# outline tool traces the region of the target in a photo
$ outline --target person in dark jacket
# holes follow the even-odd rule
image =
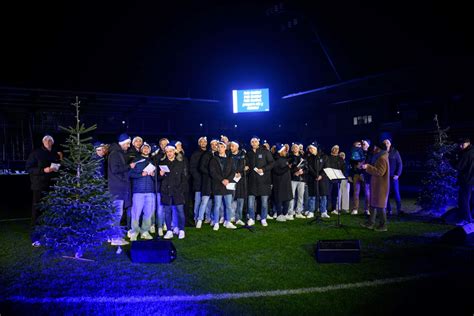
[[[199,170],[201,174],[201,202],[199,210],[198,221],[204,219],[204,215],[206,215],[206,223],[212,221],[219,221],[219,218],[213,219],[211,214],[210,209],[212,209],[212,202],[210,198],[212,194],[212,188],[211,179],[209,171],[209,165],[210,161],[214,155],[217,151],[217,147],[218,139],[212,139],[210,143],[210,150],[202,154],[199,166]]]
[[[281,144],[276,144],[275,150],[276,152],[275,157],[275,161],[273,165],[272,172],[273,194],[273,198],[277,215],[276,221],[285,222],[287,219],[290,201],[293,199],[293,192],[291,182],[291,170],[289,161],[287,157],[288,152],[285,146]]]
[[[402,215],[403,213],[401,209],[401,200],[399,186],[399,177],[401,176],[403,167],[402,160],[398,150],[392,146],[392,139],[389,137],[382,137],[388,153],[389,164],[390,186],[390,194],[395,198],[397,210],[397,215]],[[390,198],[387,204],[387,215],[392,215],[392,207],[391,209]]]
[[[474,149],[469,138],[462,138],[459,142],[460,151],[461,150],[456,168],[458,172],[457,184],[459,185],[458,198],[458,203],[460,211],[464,214],[465,221],[469,223],[473,223],[474,209],[474,196],[473,192],[474,186]]]
[[[211,177],[212,190],[214,197],[214,206],[213,211],[214,215],[213,217],[214,221],[212,222],[213,230],[216,231],[219,229],[219,222],[215,219],[219,219],[219,214],[223,198],[225,203],[224,222],[224,227],[230,229],[235,229],[236,227],[231,223],[232,191],[227,188],[227,185],[232,182],[235,175],[232,158],[226,154],[227,145],[222,141],[218,141],[218,150],[217,155],[213,156],[209,163],[209,173]]]
[[[173,238],[173,233],[177,234],[179,239],[185,238],[185,233],[184,229],[185,221],[185,217],[183,205],[185,201],[184,192],[184,186],[187,184],[186,179],[187,179],[185,162],[181,160],[176,159],[176,147],[175,143],[171,142],[165,147],[166,157],[160,164],[168,167],[169,172],[162,171],[161,169],[158,175],[162,180],[161,185],[161,201],[164,205],[165,219],[168,230],[164,237],[165,239],[169,239]],[[172,209],[173,205],[177,209],[178,221],[178,226],[172,231]]]
[[[136,158],[141,156],[141,147],[143,144],[143,139],[139,136],[135,136],[132,140],[130,148],[127,151],[127,162],[129,163],[135,160]]]
[[[309,151],[313,157],[308,161],[309,178],[308,182],[310,185],[309,187],[311,199],[309,199],[314,201],[314,210],[319,205],[319,210],[322,218],[330,218],[327,212],[327,205],[329,190],[330,181],[325,172],[324,173],[324,168],[326,168],[327,161],[327,157],[320,152],[317,143],[313,142],[309,147]],[[308,216],[309,218],[314,217],[314,213],[313,216]]]
[[[117,221],[116,225],[120,225],[120,221],[124,210],[131,206],[130,195],[131,186],[129,179],[129,171],[135,167],[135,163],[128,164],[126,153],[130,146],[131,140],[127,134],[121,134],[118,139],[118,143],[115,143],[110,146],[110,152],[108,162],[108,187],[111,194],[115,196],[113,203],[116,211]],[[123,236],[113,236],[111,244],[119,246],[129,244],[123,238]]]
[[[155,175],[155,186],[156,204],[155,211],[152,216],[152,223],[155,223],[151,227],[152,234],[155,230],[155,225],[157,228],[158,236],[163,236],[163,233],[165,221],[163,208],[163,204],[161,202],[161,178]],[[158,167],[161,163],[166,157],[165,148],[169,141],[167,138],[161,138],[158,142],[159,146],[151,155],[154,165]],[[171,229],[171,227],[168,228]]]
[[[337,169],[341,170],[344,175],[346,173],[345,168],[345,164],[341,157],[339,157],[339,145],[334,145],[331,149],[331,154],[327,158],[327,168]],[[338,189],[338,182],[334,180],[330,181],[329,192],[330,199],[331,205],[330,209],[332,210],[332,214],[338,215],[337,207]]]
[[[139,233],[142,239],[153,239],[149,232],[151,225],[152,214],[155,208],[156,199],[155,194],[154,182],[155,171],[144,171],[150,164],[154,167],[151,159],[149,156],[151,149],[150,145],[145,142],[141,148],[141,155],[133,161],[137,165],[128,172],[132,181],[132,195],[131,229],[129,232],[130,241],[136,241]],[[141,229],[139,224],[140,216],[143,211],[142,225]]]
[[[202,214],[202,218],[199,220],[199,208],[200,208],[202,192],[201,193],[202,178],[201,173],[199,167],[200,162],[203,155],[207,149],[207,137],[200,137],[198,140],[199,149],[194,152],[191,156],[190,161],[190,172],[192,179],[192,190],[194,193],[194,220],[196,224],[196,228],[201,228],[203,218],[205,214]]]
[[[106,165],[107,167],[106,158],[106,153],[105,144],[98,142],[96,142],[93,144],[95,151],[93,155],[93,159],[99,161],[99,167],[97,171],[98,176],[105,178],[106,178]]]
[[[229,146],[231,151],[230,155],[232,159],[233,165],[235,172],[235,178],[239,179],[236,185],[236,189],[233,193],[233,207],[235,216],[235,220],[237,225],[245,225],[243,214],[243,209],[245,201],[247,197],[246,179],[245,170],[245,152],[239,149],[240,145],[237,141],[230,141]]]
[[[251,150],[248,151],[246,155],[246,168],[249,172],[248,179],[248,211],[249,219],[247,224],[250,226],[254,225],[255,215],[255,201],[256,197],[261,197],[261,207],[262,211],[261,218],[261,222],[262,226],[267,226],[268,198],[271,194],[271,170],[273,166],[274,160],[269,150],[260,148],[260,139],[255,136],[251,138]]]
[[[29,174],[30,178],[32,194],[32,212],[31,225],[33,229],[36,224],[41,212],[39,205],[41,198],[45,196],[53,184],[53,180],[57,173],[58,169],[53,164],[59,164],[59,156],[53,149],[54,139],[49,135],[45,135],[42,140],[42,146],[31,153],[30,154],[26,162],[25,169]],[[32,234],[31,238],[34,246],[40,246],[38,238]]]
[[[300,152],[300,144],[296,143],[293,143],[291,149],[292,152],[289,157],[289,161],[291,168],[291,179],[292,195],[298,199],[296,204],[294,198],[290,201],[289,206],[289,216],[295,215],[296,218],[306,218],[303,214],[303,205],[305,189],[306,182],[307,168],[307,161],[303,157]]]

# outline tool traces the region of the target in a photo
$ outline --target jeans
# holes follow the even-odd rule
[[[194,203],[194,220],[197,221],[199,217],[199,212],[201,201],[201,192],[197,191],[195,192]]]
[[[249,219],[255,220],[255,200],[257,198],[253,195],[249,195],[248,200],[248,211]],[[262,220],[267,218],[268,210],[268,196],[261,196],[261,218]]]
[[[305,183],[304,191],[303,204],[303,210],[309,210],[309,192],[308,185],[309,184]]]
[[[220,216],[220,211],[222,208],[222,199],[224,199],[225,206],[225,210],[224,217],[225,221],[230,221],[232,204],[232,194],[227,194],[225,195],[215,195],[214,198],[214,215],[213,217],[214,223],[218,223]]]
[[[353,183],[354,187],[353,192],[353,210],[358,210],[359,206],[359,201],[360,189],[361,185],[364,190],[365,196],[365,210],[369,210],[370,194],[370,185],[371,184],[366,181],[365,180],[364,175],[359,174],[355,174],[353,178]]]
[[[235,220],[243,220],[243,214],[244,198],[237,198],[232,202],[233,216],[230,217],[235,217]]]
[[[302,213],[303,209],[303,204],[305,188],[305,182],[301,181],[291,181],[291,185],[293,194],[296,198],[295,191],[297,191],[297,201],[296,212],[298,213]],[[295,199],[292,199],[289,203],[289,210],[292,211],[294,210],[294,203]]]
[[[320,196],[320,212],[323,213],[327,212],[327,196]]]
[[[114,200],[113,202],[113,206],[115,210],[115,216],[116,216],[115,220],[115,224],[118,226],[120,226],[121,218],[123,214],[123,212],[124,200]],[[120,238],[123,236],[111,236],[114,238]]]
[[[398,180],[394,180],[393,177],[391,177],[390,182],[390,196],[394,196],[396,203],[397,209],[397,213],[398,215],[401,211],[401,200],[399,188],[399,182]],[[389,214],[393,211],[392,210],[390,202],[390,197],[389,198],[387,204],[387,211]]]
[[[206,219],[211,219],[210,216],[210,212],[212,208],[212,200],[210,200],[210,196],[205,195],[201,197],[201,200],[198,213],[197,219],[202,221],[203,219],[204,221],[204,216],[206,213]]]
[[[136,233],[143,233],[149,231],[151,224],[151,220],[152,214],[155,208],[156,198],[154,193],[134,193],[132,199],[131,222],[131,229]],[[142,226],[141,230],[139,223],[141,212],[143,211]]]
[[[464,219],[469,222],[472,222],[473,213],[474,209],[474,196],[473,192],[474,186],[472,185],[460,185],[458,193],[458,202],[459,208],[463,215],[464,215]]]
[[[163,209],[163,205],[161,203],[161,193],[156,193],[156,211],[157,215],[155,217],[155,221],[157,228],[162,228],[164,223],[165,223],[165,217]],[[172,227],[167,225],[168,230],[170,228]]]
[[[308,201],[308,211],[312,213],[314,213],[316,208],[316,196],[309,196]]]
[[[185,223],[185,219],[183,203],[179,205],[175,205],[177,212],[178,222],[178,226],[179,230],[184,230]],[[173,207],[170,205],[165,205],[164,208],[165,218],[166,224],[168,228],[172,227],[172,217]]]
[[[286,201],[282,202],[276,202],[274,203],[276,211],[278,216],[283,215],[287,215],[290,201]]]

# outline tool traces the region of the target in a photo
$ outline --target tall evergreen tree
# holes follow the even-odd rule
[[[96,125],[86,127],[80,121],[79,114],[80,102],[76,96],[76,101],[72,103],[76,111],[76,123],[74,127],[59,127],[70,134],[69,135],[64,146],[65,156],[61,163],[58,179],[49,193],[42,201],[41,206],[44,212],[37,227],[40,238],[41,244],[49,248],[62,252],[74,252],[76,258],[82,257],[85,251],[93,250],[105,242],[108,238],[123,234],[122,228],[114,225],[117,221],[117,216],[114,211],[112,195],[108,192],[106,180],[98,172],[101,162],[93,157],[94,147],[90,142],[92,138],[83,136],[96,129]]]
[[[456,201],[457,195],[457,185],[456,187],[457,172],[452,166],[450,162],[450,156],[456,148],[456,145],[449,142],[447,132],[449,128],[442,129],[437,115],[435,115],[434,120],[436,127],[434,143],[428,150],[428,159],[425,165],[427,171],[422,181],[422,188],[418,197],[417,204],[422,207],[423,211],[438,216],[443,214],[449,205]]]

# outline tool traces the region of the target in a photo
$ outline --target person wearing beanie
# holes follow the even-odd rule
[[[287,155],[288,153],[286,147],[279,143],[275,145],[276,154],[272,170],[273,196],[274,203],[277,216],[276,221],[283,222],[287,220],[290,201],[293,200],[293,192],[291,182],[291,169]]]
[[[194,220],[196,224],[196,228],[201,228],[204,217],[204,213],[202,214],[199,213],[199,208],[200,208],[202,192],[201,191],[202,178],[201,173],[199,169],[199,164],[201,160],[202,156],[207,150],[207,137],[200,137],[198,140],[199,149],[194,152],[191,156],[190,161],[190,172],[192,179],[192,190],[194,193]]]
[[[253,136],[250,141],[251,149],[246,154],[246,169],[249,173],[248,178],[248,213],[249,217],[248,224],[250,226],[254,225],[255,215],[255,203],[256,197],[261,197],[261,223],[264,227],[268,225],[266,220],[268,211],[268,199],[271,194],[271,170],[274,164],[274,160],[269,150],[261,148],[259,137]]]
[[[175,143],[171,142],[165,146],[166,157],[159,163],[168,167],[169,172],[167,172],[160,170],[157,176],[162,179],[161,188],[161,200],[164,209],[166,225],[169,229],[164,236],[165,239],[172,239],[174,234],[178,235],[179,239],[185,239],[185,230],[184,232],[185,222],[184,206],[185,198],[183,193],[186,182],[186,170],[184,162],[176,159],[176,147]],[[172,209],[174,206],[177,210],[178,220],[178,226],[173,230],[171,229],[172,225]]]
[[[230,229],[235,229],[236,227],[231,222],[232,196],[232,191],[227,188],[227,186],[233,179],[235,175],[232,159],[226,154],[227,146],[225,142],[219,140],[217,155],[212,157],[209,163],[209,172],[211,179],[212,192],[214,196],[213,219],[212,225],[215,232],[219,229],[219,222],[218,222],[220,210],[222,204],[224,199],[225,208],[224,217],[224,227]]]
[[[292,195],[297,198],[296,204],[294,198],[290,201],[289,206],[289,210],[288,215],[291,216],[295,215],[295,218],[306,218],[303,214],[303,205],[307,171],[308,169],[307,162],[300,153],[300,147],[298,143],[293,143],[291,149],[291,153],[289,157],[289,162],[291,169],[291,179]]]
[[[403,166],[402,160],[399,152],[392,144],[392,138],[387,135],[382,135],[382,141],[388,153],[389,164],[390,182],[390,193],[395,199],[397,210],[397,216],[403,215],[401,201],[399,186],[399,178],[402,174]],[[389,198],[387,206],[387,214],[392,216],[392,211],[391,204]]]
[[[387,221],[386,206],[388,200],[390,181],[388,153],[382,149],[385,146],[382,144],[377,144],[373,146],[373,156],[370,164],[365,162],[361,167],[368,172],[371,176],[370,216],[368,221],[362,224],[363,227],[382,232],[387,231]],[[376,222],[377,212],[380,216],[379,225],[376,226],[375,220]]]
[[[229,144],[230,150],[229,154],[232,159],[233,167],[236,173],[234,179],[236,178],[240,179],[236,184],[236,190],[233,191],[233,199],[232,208],[234,216],[235,223],[241,226],[245,225],[243,214],[243,209],[245,201],[247,197],[247,193],[245,165],[245,153],[240,148],[239,142],[235,141],[231,141]],[[235,183],[235,180],[231,181]],[[231,220],[232,223],[232,217]]]
[[[153,179],[155,179],[155,188],[156,204],[155,211],[152,216],[152,221],[151,232],[154,233],[157,229],[158,236],[163,236],[163,231],[167,228],[165,224],[163,205],[161,202],[161,178],[157,176]],[[158,142],[159,147],[151,153],[152,161],[155,166],[159,166],[166,157],[165,148],[170,141],[166,138],[161,138]]]
[[[33,199],[32,200],[31,235],[32,245],[36,247],[40,246],[39,237],[34,234],[34,228],[37,224],[37,220],[42,212],[39,204],[41,200],[50,190],[54,182],[54,177],[57,176],[58,169],[54,167],[53,163],[57,165],[60,161],[60,156],[53,149],[54,139],[49,135],[45,135],[42,139],[42,146],[30,153],[26,162],[25,169],[29,174]]]
[[[139,136],[135,136],[132,140],[131,145],[127,153],[128,161],[130,162],[134,161],[137,157],[140,157],[141,153],[141,148],[143,144],[143,139]]]
[[[154,166],[150,157],[151,146],[145,142],[140,149],[141,155],[135,158],[134,163],[136,163],[135,167],[128,172],[132,181],[132,200],[131,223],[131,229],[128,234],[131,241],[136,241],[139,233],[141,238],[146,240],[153,239],[149,232],[152,221],[152,215],[154,211],[156,202],[155,191],[155,183],[154,179],[155,175],[155,171],[145,171],[144,169],[150,164]],[[142,223],[141,228],[139,224],[141,213],[143,212]]]
[[[92,156],[94,160],[99,161],[99,167],[97,171],[98,176],[106,178],[106,168],[107,164],[106,159],[106,145],[98,141],[93,144],[95,151]]]
[[[327,203],[329,192],[329,186],[330,182],[329,179],[323,170],[326,168],[326,157],[322,155],[319,149],[319,146],[315,141],[308,146],[309,155],[308,156],[308,176],[309,204],[309,212],[306,218],[313,218],[317,206],[319,210],[322,218],[330,218],[327,212]]]
[[[120,221],[125,209],[129,208],[131,206],[130,195],[131,187],[129,177],[129,170],[135,168],[136,163],[127,164],[127,156],[126,154],[131,144],[131,138],[125,133],[118,136],[118,142],[111,145],[108,163],[108,187],[111,194],[115,196],[113,203],[117,218],[116,225],[120,225]],[[128,242],[124,240],[123,236],[112,236],[111,244],[119,246],[128,244]]]
[[[327,168],[338,169],[344,174],[346,173],[345,168],[345,164],[343,160],[339,156],[339,145],[334,145],[331,149],[331,154],[327,158]],[[339,213],[337,208],[338,190],[338,181],[334,180],[330,182],[329,189],[329,193],[331,205],[330,209],[332,210],[332,214],[338,215]]]
[[[205,223],[211,222],[211,220],[215,221],[219,221],[219,218],[217,219],[212,218],[212,202],[210,198],[212,194],[212,182],[209,171],[209,165],[210,161],[217,151],[217,146],[218,140],[214,137],[210,142],[210,150],[205,152],[203,154],[199,163],[199,170],[201,174],[201,202],[199,210],[201,221],[204,217],[204,213],[206,218]]]
[[[474,196],[473,192],[474,186],[474,149],[469,138],[463,137],[458,142],[460,151],[459,158],[455,167],[458,172],[457,179],[457,184],[459,185],[458,198],[458,206],[464,218],[464,222],[458,223],[461,225],[473,222],[474,210]]]

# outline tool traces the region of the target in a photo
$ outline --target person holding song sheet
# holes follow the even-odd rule
[[[365,163],[361,166],[367,173],[371,175],[371,180],[370,185],[371,189],[370,204],[371,207],[369,221],[361,226],[378,231],[387,231],[387,219],[386,208],[389,194],[390,176],[388,154],[383,143],[373,147],[373,156],[370,164]],[[378,226],[375,226],[376,214],[379,213],[381,218]]]
[[[245,170],[245,153],[239,149],[239,143],[236,141],[231,141],[230,144],[231,156],[233,163],[235,174],[233,182],[236,182],[236,189],[233,193],[234,200],[233,205],[235,220],[237,225],[245,225],[244,220],[243,214],[244,200],[247,196],[246,179]]]
[[[233,163],[233,159],[225,153],[227,148],[225,141],[218,141],[218,151],[216,156],[213,156],[209,163],[209,171],[211,179],[212,189],[214,196],[214,206],[213,210],[214,214],[213,219],[213,230],[215,231],[219,230],[219,211],[221,207],[223,198],[225,203],[224,222],[224,227],[230,229],[235,229],[236,227],[231,223],[232,191],[231,189],[235,189],[235,184],[231,187],[231,183],[235,175]]]
[[[141,239],[153,239],[149,232],[151,226],[152,214],[154,212],[156,200],[155,191],[155,178],[156,167],[152,164],[152,160],[149,156],[151,151],[151,146],[145,142],[140,149],[141,154],[134,159],[135,167],[129,171],[130,178],[132,182],[132,199],[131,222],[131,230],[127,233],[131,241],[136,241],[139,233],[141,234]],[[143,211],[142,226],[139,225],[140,216]]]
[[[292,199],[289,204],[289,216],[295,215],[295,218],[306,218],[303,214],[303,204],[305,189],[307,170],[307,162],[301,154],[300,149],[300,144],[296,143],[292,143],[291,152],[289,159],[289,163],[291,167],[291,181],[292,195],[297,198],[295,204],[295,198]]]
[[[293,198],[293,193],[291,181],[291,169],[289,161],[287,157],[287,150],[285,146],[281,144],[276,144],[275,151],[276,151],[274,164],[272,170],[273,198],[277,215],[276,221],[284,222],[288,219],[294,219],[288,215],[288,211],[290,202]]]
[[[326,167],[339,170],[345,175],[345,163],[339,155],[339,145],[334,145],[331,149],[331,154],[327,158],[327,163]],[[329,186],[329,193],[331,205],[330,208],[333,214],[338,215],[337,207],[338,191],[338,182],[332,179]]]

